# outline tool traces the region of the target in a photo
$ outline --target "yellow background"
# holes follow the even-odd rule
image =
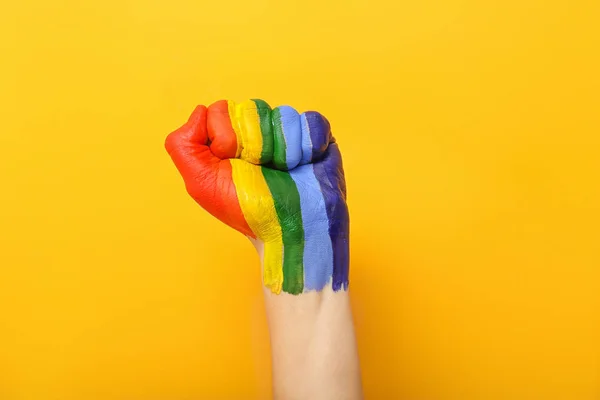
[[[184,122],[195,105],[221,99],[264,98],[273,105],[289,103],[300,109],[318,109],[330,118],[344,155],[352,219],[352,296],[367,399],[527,399],[594,400],[600,399],[600,61],[599,1],[502,0],[348,1],[286,1],[30,0],[2,2],[0,11],[0,400],[106,400],[261,399],[270,396],[270,360],[257,261],[247,240],[210,217],[187,196],[181,180],[163,148],[164,136]]]

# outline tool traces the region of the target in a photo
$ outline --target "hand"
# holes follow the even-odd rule
[[[349,238],[349,225],[345,181],[340,151],[331,134],[329,122],[318,112],[299,113],[288,105],[273,109],[263,100],[250,100],[237,104],[231,101],[221,100],[208,107],[198,106],[185,124],[167,137],[165,146],[184,179],[188,193],[206,210],[223,222],[251,238],[264,242],[263,282],[272,292],[298,294],[312,290],[320,291],[330,283],[335,291],[348,288]]]

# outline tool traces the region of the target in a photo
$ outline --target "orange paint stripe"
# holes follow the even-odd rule
[[[232,119],[230,118],[229,103],[225,99],[212,104],[208,108],[207,129],[208,127],[208,137],[211,142],[210,146],[211,150],[219,159],[224,159],[239,157],[238,150],[240,146],[236,133],[232,125]]]

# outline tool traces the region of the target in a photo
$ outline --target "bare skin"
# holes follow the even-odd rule
[[[264,293],[272,349],[273,383],[274,399],[279,400],[357,400],[362,399],[361,377],[349,296],[347,291],[334,292],[329,286],[322,291],[305,293],[296,297],[285,293],[275,295],[265,288]],[[253,241],[262,260],[262,242]]]

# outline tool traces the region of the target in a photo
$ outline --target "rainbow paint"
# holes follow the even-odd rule
[[[299,113],[291,107],[283,106],[273,109],[263,100],[249,100],[238,104],[231,101],[219,101],[208,107],[198,107],[186,125],[168,136],[166,147],[185,180],[188,191],[200,205],[222,221],[248,236],[262,240],[265,244],[263,282],[274,293],[284,292],[298,294],[312,290],[321,290],[330,283],[335,291],[348,288],[348,272],[349,224],[345,182],[340,151],[331,134],[329,123],[319,112]]]

